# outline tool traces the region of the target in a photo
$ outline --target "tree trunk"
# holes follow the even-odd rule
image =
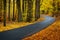
[[[0,22],[2,22],[2,0],[0,0]]]
[[[6,0],[3,0],[4,8],[4,26],[6,26]]]
[[[10,20],[10,0],[9,1],[9,6],[8,10],[9,8],[8,17],[9,22]]]
[[[13,0],[13,19],[11,20],[15,21],[14,12],[15,14],[15,0]]]
[[[33,9],[32,11],[33,7],[33,1],[32,0],[28,0],[28,6],[27,17],[27,22],[31,22],[32,21],[33,13]]]
[[[36,0],[35,12],[35,22],[39,17],[40,19],[40,0]]]
[[[16,4],[17,3],[18,15],[18,22],[21,22],[22,21],[22,17],[21,6],[20,0],[17,0]]]
[[[22,9],[24,14],[24,8],[25,10],[24,5],[25,7],[24,2],[25,0],[23,0],[23,2]]]

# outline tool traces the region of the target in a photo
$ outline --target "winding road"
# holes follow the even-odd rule
[[[41,22],[38,22],[34,24],[29,25],[24,27],[11,30],[2,32],[0,32],[0,40],[22,40],[22,38],[23,38],[30,35],[34,34],[42,30],[52,24],[55,20],[55,18],[47,16],[43,16],[45,17],[45,20]]]

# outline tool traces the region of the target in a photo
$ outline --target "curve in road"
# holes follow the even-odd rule
[[[40,31],[45,28],[47,27],[55,21],[55,19],[53,17],[45,16],[44,15],[45,19],[45,20],[41,22],[38,22],[34,24],[29,25],[24,27],[11,30],[3,32],[0,32],[0,40],[20,40],[25,37],[33,34]]]

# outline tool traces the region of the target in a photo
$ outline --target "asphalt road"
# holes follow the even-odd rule
[[[40,31],[52,24],[55,20],[54,18],[48,16],[44,16],[45,18],[45,20],[41,22],[38,22],[34,24],[29,25],[24,27],[11,30],[3,32],[0,32],[0,40],[20,40],[25,37],[31,35]]]

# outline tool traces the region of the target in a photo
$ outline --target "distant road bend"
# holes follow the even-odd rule
[[[21,40],[25,37],[36,33],[42,30],[52,24],[55,20],[55,18],[47,16],[43,16],[45,17],[45,20],[41,22],[38,22],[34,24],[29,25],[24,27],[11,30],[2,32],[0,32],[0,40]]]

